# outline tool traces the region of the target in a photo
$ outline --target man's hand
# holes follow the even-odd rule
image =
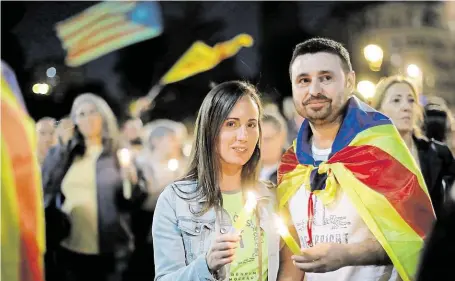
[[[346,266],[348,250],[346,244],[328,243],[324,243],[322,244],[318,244],[311,248],[307,248],[303,249],[301,255],[296,255],[292,256],[295,266],[304,272],[321,273],[329,272],[337,270],[342,267]]]
[[[390,265],[392,262],[378,241],[374,239],[369,239],[361,242],[350,244],[324,243],[315,245],[314,247],[306,249],[302,249],[302,254],[297,256],[292,256],[295,265],[301,270],[307,272],[321,273],[335,271],[342,267],[349,266],[385,265]]]

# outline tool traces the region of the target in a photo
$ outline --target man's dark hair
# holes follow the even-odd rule
[[[313,54],[321,52],[330,53],[338,56],[342,61],[342,67],[345,73],[352,71],[352,66],[349,53],[345,47],[340,43],[330,39],[324,38],[313,38],[297,44],[293,52],[289,67],[289,73],[291,78],[292,76],[291,68],[296,58],[299,56],[307,54]]]

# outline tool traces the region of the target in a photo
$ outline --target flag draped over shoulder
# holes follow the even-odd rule
[[[36,154],[35,124],[27,114],[17,98],[13,90],[2,73],[1,82],[1,269],[1,280],[16,281],[44,281],[43,262],[43,257],[45,245],[44,212],[40,171]]]
[[[189,77],[202,72],[212,69],[222,61],[237,54],[242,47],[250,47],[253,43],[253,38],[247,34],[239,34],[231,40],[217,44],[213,48],[201,41],[196,41],[182,56],[163,77],[159,83],[163,85],[172,83],[183,80]]]
[[[163,29],[161,11],[158,3],[153,1],[107,1],[99,4],[95,5],[72,17],[56,24],[57,35],[61,41],[64,49],[67,51],[66,64],[70,66],[79,66],[106,54],[129,45],[155,37],[161,34]]]
[[[294,144],[284,155],[278,171],[278,197],[280,208],[286,207],[289,200],[301,186],[310,190],[325,204],[329,204],[335,197],[337,189],[341,188],[348,196],[363,220],[387,253],[401,277],[405,281],[412,280],[417,268],[420,252],[425,238],[430,230],[435,217],[428,191],[419,168],[396,129],[388,118],[360,101],[353,96],[348,102],[347,112],[332,147],[332,151],[327,162],[316,163],[312,157],[311,147],[308,143],[310,131],[308,120],[305,120]],[[318,185],[314,179],[322,177]]]

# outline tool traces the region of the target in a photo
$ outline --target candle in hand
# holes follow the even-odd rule
[[[276,226],[278,230],[278,232],[289,248],[293,253],[293,254],[297,255],[301,254],[300,246],[299,245],[291,235],[288,229],[281,218],[278,216],[276,216],[275,219]]]
[[[124,173],[127,173],[124,171],[129,168],[131,161],[131,156],[130,151],[126,148],[122,148],[124,149],[120,149],[117,153],[121,167],[122,168]],[[123,177],[123,194],[126,199],[130,199],[131,197],[132,189],[131,184],[127,177],[126,178],[126,174],[124,174]]]
[[[169,170],[174,172],[178,170],[179,166],[179,161],[176,159],[173,158],[168,161],[168,168]]]
[[[244,207],[239,214],[236,221],[234,222],[233,226],[236,232],[236,233],[240,233],[246,225],[248,219],[251,218],[251,215],[256,206],[257,202],[256,195],[252,192],[248,192],[247,195],[247,199]]]

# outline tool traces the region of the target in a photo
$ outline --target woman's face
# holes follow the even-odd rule
[[[82,135],[86,138],[99,137],[102,135],[103,123],[103,119],[101,115],[94,104],[89,102],[85,102],[80,105],[76,110],[75,122],[79,129]]]
[[[412,89],[408,84],[404,83],[395,83],[387,89],[383,100],[381,106],[379,110],[389,117],[397,128],[400,133],[404,133],[411,132],[417,120],[416,116],[419,109],[415,96]]]
[[[218,138],[217,151],[220,158],[222,168],[227,167],[240,168],[248,162],[252,155],[259,140],[259,109],[255,102],[249,97],[242,97],[236,104],[222,125]]]

